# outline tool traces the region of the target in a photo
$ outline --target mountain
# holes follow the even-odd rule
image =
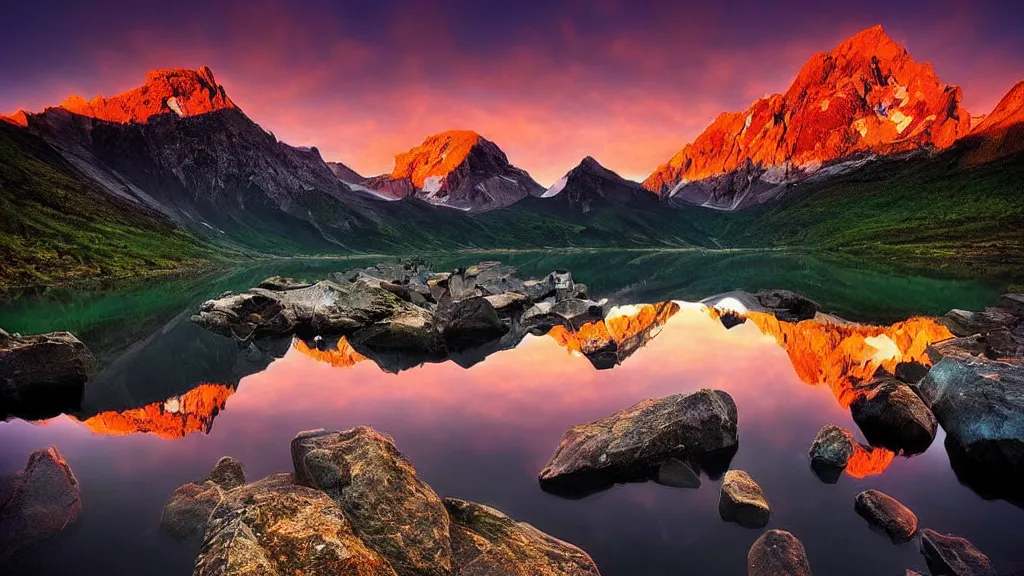
[[[526,172],[510,164],[504,152],[495,144],[470,130],[452,130],[427,137],[422,144],[396,156],[393,173],[366,180],[366,186],[394,198],[415,197],[437,205],[473,212],[483,212],[508,206],[528,196],[540,194],[543,190]]]
[[[560,202],[575,211],[587,213],[598,207],[631,205],[657,208],[658,197],[645,189],[638,183],[624,179],[614,172],[604,167],[591,157],[587,156],[579,164],[539,196],[553,202]]]
[[[1024,79],[1012,87],[1008,93],[1003,97],[992,112],[972,130],[969,136],[964,139],[964,146],[971,149],[966,158],[967,164],[974,165],[992,161],[1024,150]]]
[[[351,184],[361,184],[367,179],[341,162],[330,162],[326,162],[329,169],[342,181]]]
[[[858,167],[875,155],[891,155],[919,150],[946,148],[970,130],[970,115],[961,106],[961,88],[942,83],[929,63],[917,64],[905,49],[890,38],[880,25],[860,32],[827,53],[815,54],[802,68],[786,93],[763,96],[742,112],[722,114],[693,141],[644,180],[643,186],[674,203],[687,202],[722,209],[736,209],[762,202],[782,194],[789,185],[807,178],[822,179]]]

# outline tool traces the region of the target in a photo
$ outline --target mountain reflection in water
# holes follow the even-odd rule
[[[486,503],[589,551],[605,575],[674,573],[683,557],[695,573],[744,574],[746,552],[756,535],[721,522],[717,512],[718,480],[708,476],[696,491],[648,483],[616,487],[577,501],[543,493],[536,478],[567,428],[611,414],[643,400],[707,387],[728,391],[738,405],[740,444],[730,466],[750,472],[773,503],[773,525],[793,531],[803,540],[817,574],[895,573],[906,567],[923,569],[918,551],[880,541],[851,510],[855,493],[875,487],[903,501],[933,527],[962,534],[993,557],[1017,551],[1009,527],[1021,511],[1002,502],[984,502],[957,482],[940,440],[925,454],[905,460],[886,450],[857,446],[840,483],[826,486],[809,469],[807,451],[820,427],[833,422],[859,433],[845,404],[858,379],[903,360],[928,361],[922,354],[926,343],[945,334],[933,321],[914,319],[887,326],[852,326],[827,320],[785,323],[750,315],[744,323],[726,330],[717,313],[699,304],[670,302],[619,308],[601,322],[539,336],[527,335],[513,348],[496,351],[467,369],[454,362],[430,363],[391,374],[341,339],[331,342],[255,342],[240,350],[234,341],[197,330],[191,323],[173,323],[97,381],[87,411],[34,426],[17,420],[6,423],[0,465],[22,467],[27,451],[57,443],[80,479],[87,517],[99,530],[73,531],[27,559],[41,573],[63,573],[84,562],[107,573],[133,573],[144,562],[159,576],[189,572],[196,549],[163,540],[157,530],[162,506],[176,486],[203,476],[222,455],[238,457],[251,479],[290,469],[289,442],[298,430],[368,425],[392,436],[426,482],[441,494]],[[871,550],[852,565],[834,548],[836,540]]]

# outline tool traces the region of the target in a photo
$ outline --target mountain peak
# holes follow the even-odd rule
[[[747,187],[757,182],[769,187],[789,182],[828,164],[859,154],[890,154],[928,147],[944,149],[969,130],[970,116],[960,105],[962,98],[960,88],[942,83],[929,63],[917,63],[901,45],[891,39],[880,25],[856,33],[830,51],[815,54],[805,63],[786,92],[759,99],[744,111],[722,114],[700,135],[644,181],[645,188],[669,197],[683,192],[680,198],[721,207],[736,207],[736,200],[746,197]],[[744,178],[729,178],[739,170],[744,172]],[[707,197],[711,188],[717,198]]]
[[[496,156],[502,162],[507,163],[507,159],[502,151],[493,143],[485,139],[472,130],[450,130],[428,136],[420,145],[406,152],[396,155],[395,167],[390,177],[393,179],[408,178],[416,188],[423,188],[428,178],[444,177],[463,163],[474,149],[483,147],[489,155]]]
[[[172,113],[182,117],[198,115],[223,109],[233,109],[238,108],[226,94],[222,86],[218,84],[211,69],[204,65],[197,70],[183,69],[166,69],[150,71],[147,75],[145,84],[137,88],[106,98],[100,95],[88,100],[79,96],[71,96],[59,106],[72,113],[102,120],[121,123],[145,122],[154,115]]]

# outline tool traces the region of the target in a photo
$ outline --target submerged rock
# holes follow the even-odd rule
[[[701,483],[699,475],[689,463],[675,458],[669,458],[659,465],[654,481],[659,484],[674,487],[695,489],[700,487]]]
[[[356,535],[387,560],[398,575],[447,576],[451,570],[451,547],[448,515],[440,499],[431,488],[419,479],[413,466],[398,450],[391,439],[366,426],[340,432],[316,430],[299,433],[292,441],[291,448],[296,483],[321,490],[334,499],[349,520]]]
[[[811,576],[811,570],[803,545],[794,535],[784,530],[773,529],[767,531],[758,538],[749,549],[747,558],[748,576]]]
[[[853,418],[864,434],[870,444],[910,455],[923,453],[931,444],[934,439],[937,427],[936,418],[928,407],[909,386],[891,377],[875,378],[868,386],[866,391],[855,399],[850,407]]]
[[[539,474],[540,486],[548,491],[567,496],[579,495],[610,482],[622,482],[646,479],[667,459],[699,460],[727,453],[730,459],[738,444],[736,404],[726,392],[706,389],[689,394],[679,394],[659,399],[645,400],[629,408],[597,420],[570,428],[563,436],[553,456]]]
[[[1024,366],[979,359],[965,361],[947,357],[935,364],[918,386],[922,397],[931,407],[946,433],[946,446],[954,470],[960,479],[986,498],[1005,498],[1024,506]]]
[[[719,511],[723,521],[734,522],[748,528],[761,528],[768,524],[770,517],[770,506],[760,486],[743,470],[729,470],[726,474],[722,483],[719,504]]]
[[[483,505],[447,497],[443,502],[451,518],[452,562],[452,576],[599,576],[599,571],[590,556],[582,550],[547,534],[526,523],[515,521],[497,510]]]
[[[291,278],[279,276],[273,276],[261,281],[257,288],[279,291],[299,289],[308,287],[312,285],[311,283],[297,280]]]
[[[346,516],[334,501],[321,491],[292,484],[290,474],[279,474],[231,491],[210,517],[203,545],[196,559],[194,576],[313,574],[357,574],[361,576],[396,576],[395,572],[384,558],[368,547],[355,535]]]
[[[175,489],[165,506],[161,518],[161,528],[177,539],[193,537],[202,538],[211,514],[216,506],[222,502],[227,492],[245,484],[244,469],[238,461],[230,457],[222,457],[206,477],[202,480],[185,484]]]
[[[819,476],[822,480],[828,483],[835,483],[847,465],[854,452],[854,442],[851,432],[837,425],[830,424],[823,427],[816,436],[809,450],[809,458],[811,467]]]
[[[977,549],[966,539],[948,534],[944,535],[927,528],[921,531],[921,542],[920,549],[932,573],[956,576],[998,576],[989,558]]]
[[[21,549],[38,541],[54,536],[76,521],[82,510],[79,483],[63,456],[54,445],[45,449],[33,451],[24,469],[13,478],[0,493],[0,559],[7,557]]]
[[[11,414],[28,419],[41,419],[76,410],[81,407],[85,384],[95,365],[94,358],[84,344],[68,332],[56,332],[33,336],[12,335],[0,329],[0,421]]]
[[[859,493],[855,498],[854,507],[856,512],[866,520],[874,527],[884,532],[896,544],[909,542],[917,531],[917,517],[911,510],[895,499],[877,490],[872,489]]]

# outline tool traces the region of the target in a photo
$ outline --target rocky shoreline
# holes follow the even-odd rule
[[[164,508],[160,525],[173,537],[204,539],[194,570],[196,575],[302,573],[456,575],[597,575],[598,568],[585,551],[484,505],[435,494],[388,436],[361,426],[347,431],[302,431],[291,441],[293,471],[248,483],[241,463],[223,457],[206,477],[176,488]],[[242,348],[288,349],[280,344],[298,337],[312,350],[329,350],[341,340],[391,372],[447,359],[468,367],[495,351],[516,346],[527,334],[552,334],[589,358],[597,369],[612,367],[634,350],[680,306],[671,302],[648,311],[650,323],[619,337],[607,302],[589,300],[589,291],[566,271],[555,271],[540,279],[520,279],[512,268],[493,261],[438,274],[421,263],[409,262],[351,270],[314,283],[272,276],[244,293],[225,293],[202,304],[191,320],[207,330],[235,339]],[[832,423],[807,442],[809,468],[825,483],[835,483],[856,455],[879,451],[909,458],[928,450],[941,426],[951,465],[959,480],[984,497],[1024,505],[1024,295],[1008,294],[982,312],[952,311],[938,320],[953,338],[927,342],[922,360],[889,364],[854,380],[844,398],[867,444],[856,441],[852,432]],[[538,476],[539,489],[564,498],[584,498],[619,483],[652,481],[679,488],[700,489],[702,475],[722,483],[718,499],[721,520],[760,531],[772,524],[771,498],[747,472],[729,468],[740,445],[737,422],[742,409],[725,390],[703,390],[648,400],[567,430]],[[0,413],[24,418],[75,409],[94,363],[86,347],[66,332],[27,337],[0,332]],[[34,452],[25,470],[12,480],[0,481],[0,552],[10,553],[72,525],[82,511],[77,481],[57,448]],[[932,574],[995,575],[990,560],[963,538],[919,528],[915,513],[877,489],[858,494],[851,508],[895,544],[916,540]],[[830,322],[842,327],[843,320],[824,316],[815,302],[786,290],[728,293],[702,301],[727,329],[764,315],[778,323]],[[770,528],[749,548],[748,574],[811,574],[805,549],[795,534]],[[44,507],[47,494],[59,495]]]

